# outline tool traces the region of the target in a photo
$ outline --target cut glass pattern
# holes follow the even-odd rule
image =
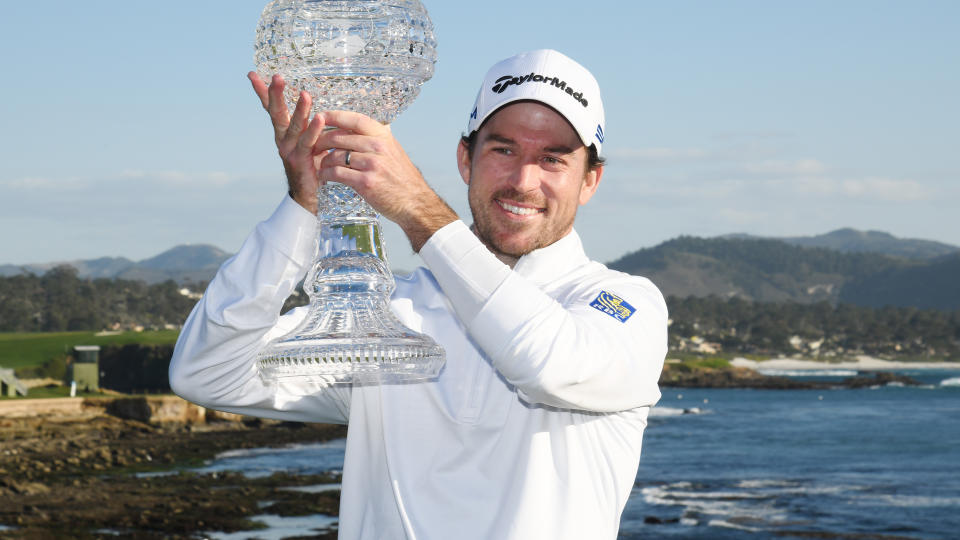
[[[396,287],[384,253],[378,215],[359,195],[347,186],[329,182],[318,191],[319,253],[303,284],[310,300],[307,316],[295,330],[270,343],[257,357],[261,378],[309,393],[319,387],[337,383],[363,384],[413,381],[436,377],[444,362],[444,351],[429,337],[406,328],[390,310],[389,296]],[[353,110],[388,124],[416,98],[421,84],[432,76],[437,55],[432,23],[419,0],[276,0],[265,7],[256,33],[255,60],[258,75],[268,82],[276,72],[284,77],[286,106],[292,112],[301,91],[307,91],[313,97],[313,113],[331,109]]]

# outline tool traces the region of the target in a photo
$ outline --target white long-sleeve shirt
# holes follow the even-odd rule
[[[264,384],[258,375],[254,357],[269,341],[295,328],[307,312],[302,307],[280,317],[282,303],[308,269],[316,250],[316,217],[287,197],[270,219],[260,224],[235,256],[225,263],[187,320],[175,350],[170,369],[170,385],[180,396],[209,408],[279,419],[349,424],[341,498],[339,537],[347,539],[614,539],[617,535],[621,514],[635,480],[647,414],[660,397],[657,383],[666,351],[666,306],[657,288],[646,279],[613,271],[587,258],[575,232],[520,259],[512,270],[495,258],[460,220],[436,232],[419,253],[427,266],[398,281],[390,306],[405,326],[433,337],[446,350],[446,363],[437,380],[413,384],[360,386],[336,385],[304,397],[300,388]]]

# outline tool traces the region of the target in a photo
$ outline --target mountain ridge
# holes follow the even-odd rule
[[[811,236],[777,237],[769,237],[738,233],[724,235],[720,238],[763,239],[779,240],[789,244],[807,247],[820,247],[845,252],[861,252],[882,253],[893,256],[899,256],[907,258],[928,260],[960,251],[960,247],[936,241],[911,238],[899,238],[887,232],[874,230],[864,231],[852,228],[842,228],[822,234]]]
[[[846,228],[811,237],[775,238],[736,234],[707,238],[681,236],[651,247],[630,252],[607,264],[610,268],[650,278],[666,296],[687,297],[737,297],[758,302],[845,303],[875,307],[888,305],[949,310],[960,309],[960,254],[960,248],[939,242],[901,238],[879,231],[862,231]],[[42,274],[60,264],[72,265],[81,279],[108,278],[143,281],[150,284],[171,280],[181,284],[199,284],[211,280],[219,267],[231,254],[209,244],[187,244],[176,246],[157,255],[138,261],[117,257],[28,265],[0,265],[0,277],[27,272]]]
[[[207,244],[182,244],[155,255],[139,261],[135,261],[122,257],[103,257],[89,259],[20,265],[0,264],[0,276],[10,276],[26,273],[32,273],[41,275],[58,266],[66,265],[76,268],[78,277],[85,279],[120,279],[144,281],[151,284],[171,280],[181,283],[208,281],[214,276],[220,265],[232,255],[215,246]]]
[[[960,251],[928,259],[913,259],[897,255],[856,251],[844,252],[833,249],[794,245],[779,240],[739,237],[715,238],[679,237],[654,247],[638,250],[610,263],[610,268],[650,278],[666,296],[740,298],[756,302],[843,303],[872,307],[894,306],[946,310],[960,310]]]

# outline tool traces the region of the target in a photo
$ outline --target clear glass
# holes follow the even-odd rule
[[[358,194],[345,185],[330,183],[320,188],[318,218],[319,254],[303,285],[311,301],[306,318],[295,330],[270,343],[258,357],[259,374],[268,382],[298,382],[303,390],[335,383],[372,384],[430,379],[438,374],[445,360],[444,350],[429,337],[406,328],[390,310],[389,299],[395,285],[384,251],[378,215]],[[291,111],[302,89],[314,97],[314,112],[332,109],[354,110],[388,124],[418,95],[420,85],[432,76],[437,51],[431,22],[419,0],[276,0],[265,7],[257,32],[255,60],[258,72],[265,81],[278,72],[287,82],[285,97]]]
[[[432,77],[437,56],[437,45],[430,18],[419,0],[275,0],[266,6],[257,29],[254,60],[258,74],[267,82],[274,73],[281,73],[286,81],[285,96],[289,110],[293,110],[301,91],[307,91],[314,99],[312,112],[337,109],[361,112],[385,124],[389,123],[418,96],[421,85]]]

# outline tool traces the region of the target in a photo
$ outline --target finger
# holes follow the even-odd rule
[[[281,76],[275,74],[272,78],[271,83],[268,89],[268,102],[267,109],[274,125],[275,129],[285,129],[289,123],[289,118],[288,111],[284,97],[284,89],[286,84]]]
[[[343,150],[351,150],[357,152],[373,152],[377,151],[375,138],[365,135],[358,135],[344,129],[333,129],[324,132],[318,139],[316,146],[317,151],[327,150],[333,148]]]
[[[299,139],[305,127],[308,123],[309,116],[312,105],[312,99],[306,91],[301,91],[296,108],[290,118],[290,122],[287,128],[283,138],[285,142],[290,142]],[[317,120],[315,115],[314,120]]]
[[[297,152],[306,155],[308,154],[313,155],[313,148],[319,136],[322,132],[325,126],[324,120],[322,116],[318,114],[315,115],[297,141]],[[292,133],[292,129],[288,131]]]
[[[350,162],[346,163],[347,150],[337,149],[324,153],[321,162],[321,168],[331,169],[337,167],[350,168],[350,169],[362,171],[366,162],[365,156],[360,152],[354,151],[350,151]]]
[[[250,71],[247,76],[251,83],[255,92],[259,98],[264,109],[268,109],[269,100],[268,89],[266,85],[255,71]]]
[[[383,132],[384,125],[365,115],[351,111],[324,111],[325,120],[326,124],[348,130],[365,135],[373,135]]]
[[[330,164],[321,168],[319,176],[323,182],[336,182],[344,184],[353,189],[363,196],[365,191],[366,181],[366,173],[350,168],[342,166],[344,158],[340,157],[339,165]],[[328,163],[329,156],[326,156],[323,162]],[[353,157],[351,157],[351,164],[353,164]]]

